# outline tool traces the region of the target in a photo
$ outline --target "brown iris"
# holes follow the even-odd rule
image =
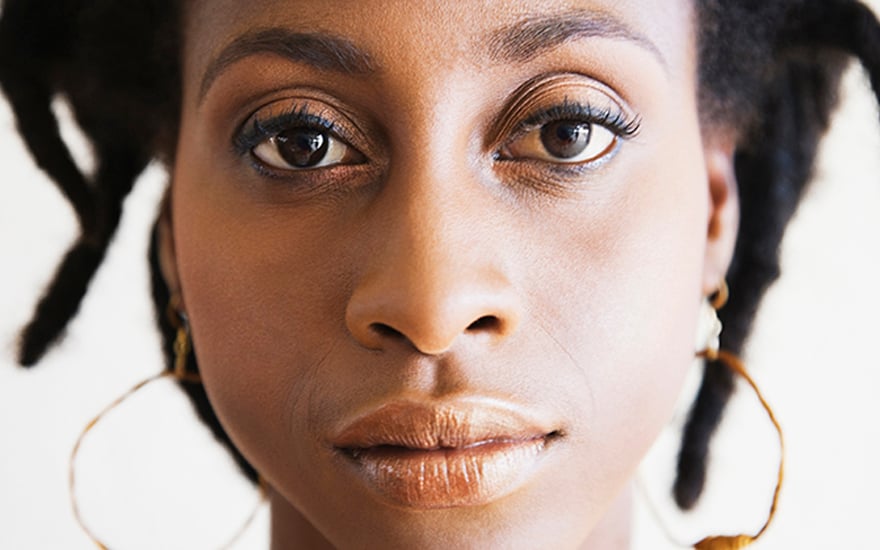
[[[571,121],[558,121],[546,125],[541,128],[541,142],[549,154],[560,159],[571,159],[583,153],[589,145],[592,131],[590,123]]]
[[[330,141],[325,131],[305,128],[294,128],[280,133],[274,139],[279,155],[292,166],[298,168],[305,168],[314,167],[322,161],[327,153]]]

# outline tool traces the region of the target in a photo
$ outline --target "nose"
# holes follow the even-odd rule
[[[352,292],[346,311],[347,329],[362,346],[376,350],[402,343],[425,355],[441,355],[462,339],[497,345],[516,331],[522,312],[520,298],[511,279],[511,263],[505,259],[510,245],[498,239],[506,228],[502,215],[493,215],[490,194],[477,185],[441,183],[436,176],[410,177],[403,181],[391,178],[374,206],[371,218],[380,229],[370,231],[370,254]]]

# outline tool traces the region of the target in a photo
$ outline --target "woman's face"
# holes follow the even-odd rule
[[[185,32],[182,125],[172,187],[173,264],[167,277],[182,293],[203,380],[217,414],[235,443],[271,486],[277,534],[301,522],[340,547],[400,548],[579,547],[600,522],[669,415],[693,353],[700,300],[724,277],[735,231],[729,159],[721,140],[701,131],[696,104],[696,53],[690,2],[489,0],[460,2],[213,0],[190,2]]]

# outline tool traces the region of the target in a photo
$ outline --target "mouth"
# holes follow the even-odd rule
[[[530,419],[511,408],[488,403],[460,403],[453,405],[433,406],[405,402],[388,404],[354,420],[330,440],[334,449],[357,479],[369,488],[392,502],[406,507],[430,509],[480,505],[502,498],[523,485],[534,475],[540,462],[553,442],[562,437],[562,432]]]

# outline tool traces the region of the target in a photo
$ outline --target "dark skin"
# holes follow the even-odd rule
[[[729,131],[698,119],[695,40],[690,2],[516,1],[389,3],[380,0],[293,5],[287,1],[192,1],[185,30],[183,110],[163,252],[165,279],[182,297],[206,390],[229,436],[270,485],[274,547],[489,548],[621,548],[628,537],[628,486],[634,470],[669,416],[694,352],[700,305],[724,277],[732,252],[737,220]],[[344,425],[391,402],[437,409],[475,407],[527,418],[544,437],[536,459],[515,479],[477,492],[457,489],[412,499],[375,484],[334,445]],[[333,45],[333,55],[316,58],[279,48],[278,36],[288,45],[305,39]],[[255,31],[276,28],[271,40],[254,41]],[[577,33],[559,22],[580,21]],[[545,40],[552,29],[563,39]]]

